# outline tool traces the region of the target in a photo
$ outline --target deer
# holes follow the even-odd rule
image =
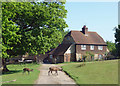
[[[56,71],[62,71],[63,69],[62,68],[54,67],[50,67],[48,73],[49,76],[51,71],[51,74],[53,74],[52,71],[55,71],[58,76],[58,72]]]
[[[86,65],[84,64],[85,63],[81,64],[78,66],[76,67],[81,67]]]
[[[31,71],[33,71],[33,69],[25,68],[24,67],[23,72],[24,73],[27,71],[29,75],[30,70]]]

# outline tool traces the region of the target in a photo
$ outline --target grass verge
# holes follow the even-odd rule
[[[17,64],[7,65],[7,66],[10,71],[11,72],[8,72],[2,75],[2,78],[3,86],[5,86],[5,84],[34,84],[34,81],[37,80],[38,76],[40,72],[38,69],[38,67],[41,65],[30,63],[32,64],[21,64],[23,65]],[[33,69],[33,72],[30,72],[30,74],[28,76],[28,72],[27,72],[23,74],[23,68],[28,68]],[[5,83],[3,82],[12,81],[13,80],[17,80],[16,81]]]
[[[111,60],[109,61],[103,61],[87,62],[86,61],[85,66],[80,67],[80,64],[82,64],[82,62],[80,63],[69,63],[67,66],[67,64],[63,66],[62,67],[65,72],[72,78],[76,81],[77,84],[118,84],[118,60]]]

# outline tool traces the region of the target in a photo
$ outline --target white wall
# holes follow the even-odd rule
[[[75,51],[75,44],[72,44],[67,50],[65,53],[66,54],[74,53]]]
[[[78,53],[76,53],[76,60],[79,61],[82,57],[81,58],[82,55]]]

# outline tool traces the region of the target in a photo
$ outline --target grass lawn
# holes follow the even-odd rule
[[[14,80],[16,79],[16,81],[7,83],[3,83],[6,84],[34,84],[34,81],[37,80],[38,76],[40,72],[37,68],[41,65],[30,63],[32,64],[21,64],[23,65],[17,64],[7,65],[7,66],[10,71],[10,72],[7,73],[2,75],[2,82]],[[30,71],[30,73],[28,76],[28,72],[27,72],[23,74],[23,68],[28,68],[33,69],[33,72]]]
[[[66,62],[64,66],[62,66],[63,70],[71,76],[69,77],[71,77],[75,80],[77,84],[118,84],[118,60],[110,60],[108,61],[99,61],[89,62],[85,62],[85,66],[79,67],[80,64],[82,64],[82,62],[78,63],[70,63],[66,64]]]

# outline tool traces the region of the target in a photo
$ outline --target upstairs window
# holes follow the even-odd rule
[[[103,50],[103,46],[98,46],[98,50]]]
[[[90,50],[94,50],[94,45],[90,45]]]
[[[81,45],[81,50],[86,50],[86,45]]]

